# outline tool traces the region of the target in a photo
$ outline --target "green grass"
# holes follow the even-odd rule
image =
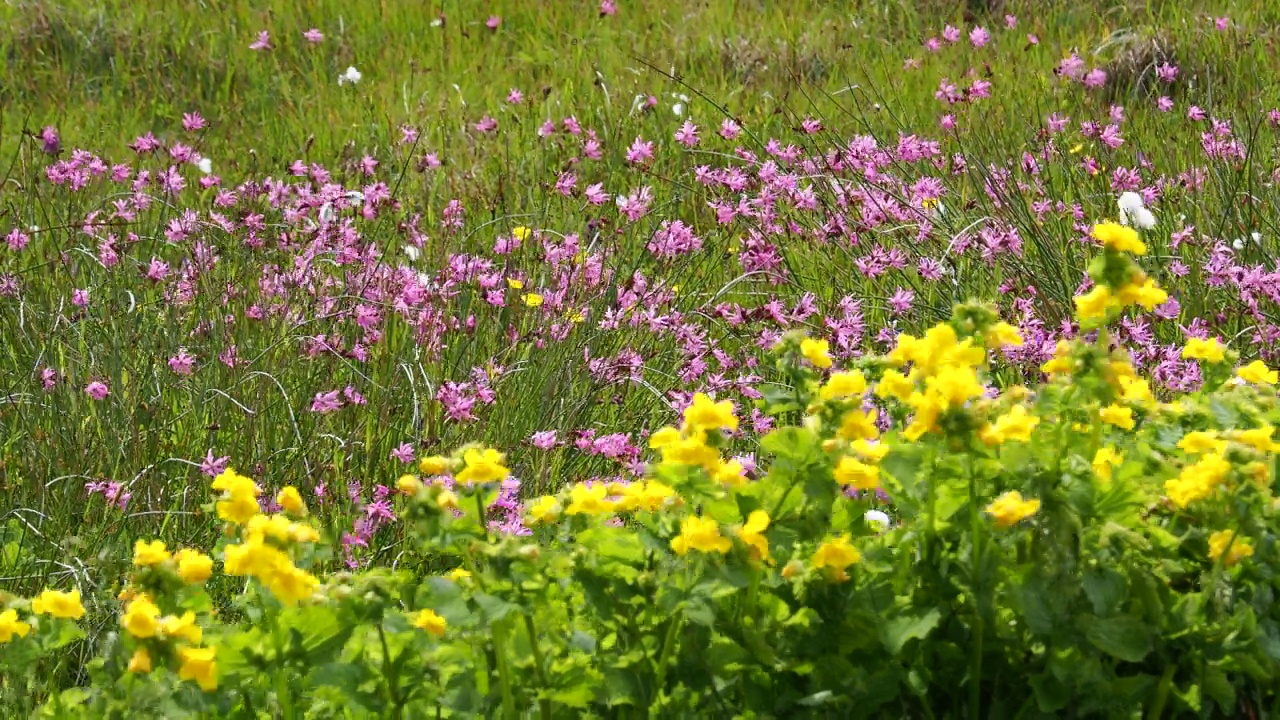
[[[983,190],[994,164],[1018,163],[1052,111],[1073,117],[1061,151],[1078,141],[1080,120],[1105,120],[1110,102],[1126,106],[1125,144],[1101,163],[1133,165],[1138,152],[1169,177],[1206,162],[1184,108],[1193,103],[1234,123],[1251,151],[1245,164],[1210,166],[1202,192],[1171,191],[1161,205],[1162,233],[1152,239],[1152,272],[1167,268],[1176,214],[1217,238],[1261,231],[1269,241],[1245,252],[1254,262],[1271,262],[1278,232],[1271,175],[1277,152],[1261,112],[1280,103],[1274,26],[1280,11],[1247,3],[1002,3],[884,2],[625,2],[616,17],[600,18],[594,3],[444,2],[435,10],[415,3],[270,2],[224,8],[190,0],[159,4],[83,1],[62,3],[14,2],[0,7],[0,173],[0,231],[32,225],[42,228],[22,255],[0,248],[0,270],[22,281],[21,299],[0,298],[0,404],[0,486],[8,499],[0,564],[3,587],[20,593],[73,580],[103,602],[123,570],[121,549],[138,537],[162,536],[175,545],[208,545],[214,537],[206,480],[193,466],[210,448],[269,487],[327,485],[333,533],[348,529],[354,508],[343,499],[348,482],[391,484],[401,470],[388,453],[405,441],[425,455],[477,440],[510,450],[514,471],[533,489],[618,470],[616,464],[568,450],[535,453],[525,444],[534,431],[597,428],[601,434],[652,429],[673,417],[662,394],[682,388],[677,342],[639,327],[603,332],[594,323],[617,299],[620,281],[642,271],[652,286],[680,289],[669,304],[696,319],[713,345],[740,359],[753,356],[758,329],[739,329],[708,315],[717,301],[759,306],[776,297],[789,307],[808,292],[826,313],[846,294],[860,299],[870,332],[891,322],[907,330],[946,316],[952,304],[971,296],[997,300],[1000,283],[1036,284],[1047,323],[1066,317],[1087,258],[1066,218],[1035,219],[1026,196],[997,206]],[[213,192],[193,190],[112,232],[140,236],[111,273],[92,260],[96,243],[78,231],[88,212],[108,210],[115,197],[99,187],[73,194],[44,181],[45,159],[34,136],[47,124],[60,129],[64,148],[86,148],[112,162],[134,161],[127,145],[144,132],[194,145],[230,187],[248,178],[286,178],[293,160],[322,164],[338,183],[360,186],[355,163],[372,155],[401,208],[359,228],[390,263],[402,262],[403,223],[418,215],[428,239],[417,267],[434,274],[454,252],[489,254],[495,238],[519,225],[580,236],[615,280],[573,288],[568,306],[591,316],[564,341],[539,348],[531,340],[553,320],[522,307],[492,308],[474,287],[461,287],[447,312],[476,318],[475,332],[449,332],[438,351],[420,347],[404,322],[386,322],[384,339],[362,364],[329,354],[303,359],[306,337],[324,331],[354,341],[353,327],[314,318],[325,310],[296,287],[283,295],[297,316],[246,320],[265,263],[291,264],[293,249],[248,250],[237,235],[207,231],[221,259],[195,281],[196,302],[179,304],[137,276],[153,254],[177,260],[162,232],[184,206],[209,208]],[[791,235],[779,246],[789,279],[778,286],[744,275],[737,263],[746,225],[717,226],[693,167],[724,163],[735,145],[714,136],[724,116],[747,128],[739,143],[761,155],[772,137],[817,153],[865,133],[892,147],[901,133],[941,138],[945,155],[964,153],[969,171],[946,175],[948,214],[937,222],[946,238],[993,216],[1020,228],[1026,252],[989,265],[971,254],[950,261],[958,283],[925,283],[913,272],[875,281],[858,275],[853,261],[874,244],[943,256],[946,246],[919,247],[911,227],[879,228],[857,247]],[[509,369],[495,384],[498,400],[471,424],[448,423],[431,394],[492,361]],[[1044,169],[1046,198],[1079,204],[1089,219],[1115,214],[1115,195],[1106,181],[1064,161]],[[599,181],[613,195],[652,185],[654,208],[637,224],[620,223],[612,202],[599,208],[554,193],[556,175],[572,167],[580,188]],[[944,136],[938,129],[940,79],[962,80],[970,69],[994,82],[993,97],[958,112],[959,130]],[[1182,70],[1173,114],[1153,112],[1149,60],[1139,47],[1156,38]],[[643,247],[661,220],[682,219],[705,240],[702,253],[657,261]],[[571,115],[600,134],[604,159],[576,164],[579,140],[538,138],[539,125]],[[1113,76],[1100,94],[1052,80],[1051,69],[1072,48]],[[591,378],[585,357],[612,357],[627,348],[645,357],[644,383],[603,383]],[[1227,337],[1257,324],[1217,294],[1190,291],[1182,300],[1193,317],[1228,312],[1215,326]],[[993,44],[980,52],[963,43],[935,56],[922,46],[948,22],[991,29]],[[349,385],[363,392],[369,404],[330,416],[307,412],[313,394]],[[532,288],[553,279],[531,243],[498,261]],[[84,496],[85,481],[127,481],[135,497],[124,515]],[[703,146],[684,152],[673,140],[677,94],[702,128]],[[622,156],[637,135],[656,142],[656,160],[646,171],[627,167]],[[201,358],[197,374],[178,378],[164,363],[182,345]],[[437,230],[448,201],[466,206],[466,228],[451,236]],[[898,286],[916,288],[913,312],[894,319],[886,301]],[[388,561],[401,551],[390,529],[365,559]],[[41,392],[37,372],[49,365],[68,379],[56,393]],[[81,391],[89,378],[106,378],[112,397],[96,404]],[[197,136],[182,132],[182,114],[196,110],[210,121]],[[72,288],[90,288],[91,307],[81,314],[68,304]],[[216,359],[232,343],[248,365],[230,370]],[[422,152],[439,153],[444,167],[424,173],[416,167]],[[483,136],[470,128],[486,114],[498,119],[499,132]],[[825,131],[808,137],[796,130],[804,117],[821,118]],[[1231,16],[1237,30],[1215,32],[1208,10]],[[270,30],[274,50],[249,50],[259,30]],[[653,112],[632,113],[634,97],[658,97]],[[406,123],[422,133],[412,147],[397,142]],[[364,75],[355,87],[336,81],[349,65]],[[520,107],[502,103],[512,87],[528,96]],[[1019,15],[1018,31],[1003,31],[1003,13]],[[301,37],[312,26],[326,33],[318,46]],[[499,330],[510,324],[524,340],[512,345]],[[346,270],[333,266],[324,276],[347,284]],[[490,12],[503,18],[497,32],[483,26]],[[1161,327],[1160,341],[1177,342],[1176,328]],[[812,228],[814,218],[795,213],[787,218]],[[1204,247],[1176,251],[1203,260]]]

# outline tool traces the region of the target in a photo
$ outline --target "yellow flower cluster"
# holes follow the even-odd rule
[[[888,356],[889,361],[899,367],[911,364],[911,370],[907,376],[892,370],[885,373],[876,389],[876,394],[883,398],[894,398],[908,405],[914,412],[912,421],[903,432],[904,439],[914,442],[925,434],[939,431],[938,420],[947,411],[961,408],[971,400],[983,395],[985,388],[979,380],[977,370],[985,361],[985,350],[971,338],[960,340],[954,328],[948,324],[940,324],[930,329],[921,339],[905,333],[898,336],[896,347]]]
[[[213,561],[211,557],[197,550],[184,548],[172,554],[168,552],[165,543],[159,540],[149,541],[140,539],[135,542],[133,565],[138,568],[165,569],[175,572],[185,582],[191,584],[202,584],[212,575]]]
[[[1254,548],[1232,531],[1223,530],[1212,533],[1208,540],[1209,550],[1209,557],[1215,561],[1221,558],[1224,564],[1228,566],[1234,565],[1241,560],[1254,554]]]
[[[847,568],[861,560],[861,555],[857,548],[852,545],[846,536],[840,535],[821,544],[813,555],[811,562],[814,568],[824,572],[834,582],[843,582],[849,579]]]
[[[227,545],[224,550],[224,571],[227,575],[255,577],[281,602],[292,605],[311,597],[319,586],[319,580],[312,574],[295,566],[288,550],[292,544],[317,542],[320,538],[318,532],[312,527],[291,521],[281,514],[267,516],[259,514],[249,520],[241,543]]]

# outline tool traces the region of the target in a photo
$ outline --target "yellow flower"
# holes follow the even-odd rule
[[[238,474],[229,468],[213,479],[212,488],[222,492],[221,499],[215,504],[219,518],[225,521],[240,525],[247,523],[250,519],[261,512],[257,499],[262,490],[250,479]]]
[[[318,588],[320,584],[318,578],[306,571],[295,567],[291,564],[280,568],[262,579],[267,587],[276,598],[286,605],[295,605],[301,601],[310,598]]]
[[[1236,564],[1239,560],[1254,555],[1254,548],[1233,532],[1226,530],[1221,530],[1213,533],[1209,538],[1209,557],[1215,561],[1222,557],[1225,565],[1230,566]]]
[[[181,663],[178,674],[181,680],[194,680],[202,690],[209,692],[217,689],[217,677],[216,648],[204,648],[182,647],[177,650]]]
[[[179,550],[174,556],[178,569],[178,573],[184,582],[192,584],[199,584],[205,582],[212,574],[213,561],[211,557],[193,549],[184,548]]]
[[[203,637],[201,627],[195,623],[195,612],[187,611],[181,617],[169,615],[160,620],[160,629],[167,638],[179,638],[193,645],[200,643]]]
[[[458,567],[446,574],[446,577],[456,583],[460,583],[472,577],[472,573],[464,568]]]
[[[768,513],[762,510],[754,510],[748,517],[745,525],[738,530],[737,535],[749,548],[750,554],[753,560],[760,561],[769,559],[770,555],[768,542],[763,533],[769,528],[770,520]]]
[[[532,503],[529,508],[528,515],[531,522],[539,524],[551,524],[558,520],[561,509],[558,499],[554,496],[542,496]]]
[[[286,486],[276,495],[276,501],[285,512],[296,517],[301,517],[307,515],[307,508],[299,491],[294,486]]]
[[[450,490],[445,489],[440,491],[436,498],[436,503],[437,507],[443,510],[459,510],[459,499],[457,495]]]
[[[509,288],[516,290],[520,290],[524,288],[524,283],[518,279],[512,278],[507,278],[506,282]]]
[[[1017,404],[1007,413],[997,418],[993,429],[998,435],[1001,442],[1012,440],[1024,442],[1030,442],[1032,430],[1039,424],[1040,420],[1037,416],[1029,414],[1025,407]]]
[[[31,625],[25,622],[19,620],[16,610],[12,609],[7,609],[0,613],[0,644],[11,642],[14,636],[25,637],[31,632]]]
[[[663,427],[650,435],[648,442],[649,449],[661,449],[675,444],[680,442],[682,438],[680,431],[673,427]]]
[[[1019,491],[1010,491],[1001,495],[985,508],[985,512],[993,517],[995,524],[1001,528],[1008,528],[1037,513],[1041,505],[1039,499],[1023,499]]]
[[[614,503],[607,499],[607,488],[604,483],[596,482],[589,486],[584,483],[575,484],[570,492],[570,504],[564,512],[568,515],[586,514],[591,515],[607,514],[613,512],[615,508]]]
[[[404,474],[398,478],[396,486],[399,493],[410,496],[416,495],[424,486],[417,476],[410,474]]]
[[[745,469],[741,462],[734,460],[728,460],[720,463],[712,474],[715,480],[725,486],[731,488],[739,488],[745,486],[748,480],[745,474]]]
[[[1275,428],[1264,423],[1262,427],[1246,430],[1239,430],[1231,432],[1229,436],[1232,440],[1251,447],[1259,452],[1266,453],[1277,451],[1280,447],[1271,439]]]
[[[224,549],[224,571],[227,575],[264,577],[273,574],[279,568],[293,565],[290,559],[278,548],[265,544],[261,535],[246,538],[244,543],[227,545]]]
[[[1151,392],[1149,385],[1145,379],[1128,377],[1123,376],[1118,378],[1118,383],[1121,387],[1121,399],[1126,401],[1138,403],[1149,403],[1154,401],[1154,397]]]
[[[857,454],[866,460],[873,463],[878,463],[890,452],[890,446],[886,443],[881,441],[873,442],[863,439],[850,442],[850,449]]]
[[[1092,233],[1094,238],[1101,242],[1104,247],[1119,252],[1126,252],[1141,256],[1146,254],[1147,249],[1144,243],[1140,240],[1136,231],[1131,228],[1111,222],[1104,222],[1094,226]]]
[[[723,554],[728,552],[732,546],[731,541],[720,534],[719,525],[713,519],[690,516],[682,521],[680,535],[672,539],[671,546],[676,554],[683,556],[691,549],[706,553],[715,552]]]
[[[915,389],[914,384],[904,375],[900,372],[895,370],[888,370],[882,376],[875,389],[875,394],[883,399],[894,398],[905,403]]]
[[[962,366],[950,366],[939,369],[936,374],[926,380],[926,388],[942,400],[944,409],[948,407],[962,406],[970,399],[982,396],[985,390],[973,368]]]
[[[544,302],[543,296],[537,293],[527,293],[522,296],[522,300],[526,306],[533,308],[540,307]]]
[[[1220,453],[1207,454],[1195,463],[1184,467],[1178,476],[1165,482],[1165,493],[1178,508],[1185,508],[1191,503],[1207,497],[1220,485],[1230,470],[1230,465]]]
[[[512,229],[513,236],[518,240],[522,242],[526,241],[531,235],[531,230],[524,226],[517,226]]]
[[[859,410],[851,410],[844,415],[841,422],[839,433],[842,438],[851,441],[877,439],[880,434],[876,424],[877,410],[866,412]]]
[[[430,609],[423,609],[416,614],[413,619],[412,624],[416,627],[425,631],[437,637],[443,637],[447,627],[447,623],[445,619],[434,611]]]
[[[127,673],[144,674],[152,672],[152,661],[149,653],[145,647],[138,647],[131,657],[127,667]]]
[[[1105,423],[1118,427],[1124,430],[1132,430],[1135,426],[1135,421],[1133,417],[1133,410],[1128,407],[1113,404],[1101,409],[1099,413],[1100,420]]]
[[[134,567],[150,567],[158,565],[170,559],[171,555],[167,550],[164,542],[159,540],[147,541],[140,539],[135,542],[133,561]]]
[[[732,401],[726,400],[716,402],[704,393],[696,393],[691,403],[683,412],[684,427],[689,430],[704,430],[719,429],[735,431],[739,428],[738,421],[734,413]]]
[[[1154,280],[1146,277],[1140,284],[1128,283],[1117,290],[1116,297],[1120,304],[1127,305],[1137,304],[1149,311],[1160,305],[1164,304],[1168,299],[1167,293],[1156,285]]]
[[[805,338],[801,341],[800,349],[803,356],[812,364],[817,368],[824,369],[831,367],[832,360],[829,354],[829,343],[825,340],[809,338]]]
[[[847,398],[862,395],[867,387],[866,379],[862,372],[855,370],[843,372],[835,372],[821,388],[819,396],[824,401]]]
[[[830,579],[836,582],[843,582],[849,579],[846,568],[860,561],[861,555],[857,548],[851,545],[847,537],[840,535],[823,543],[815,552],[811,561],[814,568],[826,571]]]
[[[128,604],[125,612],[121,617],[121,625],[135,638],[149,638],[155,636],[159,630],[160,609],[148,598],[144,595],[137,597]]]
[[[988,329],[984,338],[984,344],[989,347],[996,347],[1011,346],[1018,347],[1023,345],[1024,341],[1017,328],[1005,322],[997,322]]]
[[[436,455],[422,458],[419,462],[419,469],[422,474],[430,477],[443,475],[447,473],[449,465],[449,461],[443,457]]]
[[[478,450],[473,448],[464,452],[464,469],[457,474],[457,481],[461,483],[476,482],[489,482],[503,480],[510,474],[509,469],[503,465],[504,455],[493,449]]]
[[[1203,339],[1199,338],[1190,338],[1186,344],[1180,356],[1184,359],[1193,359],[1202,360],[1214,364],[1222,362],[1225,358],[1225,349],[1216,338]]]
[[[846,456],[840,459],[833,472],[833,477],[839,484],[852,487],[858,490],[874,490],[879,484],[879,470],[877,466],[864,463],[852,457]]]
[[[1092,462],[1092,468],[1097,477],[1104,482],[1110,482],[1113,476],[1113,472],[1114,468],[1119,467],[1123,462],[1123,457],[1112,448],[1108,447],[1103,447],[1096,452]]]
[[[630,509],[640,509],[652,512],[659,510],[670,502],[678,502],[679,498],[674,488],[655,480],[646,480],[641,482],[630,484],[623,489],[623,494]]]
[[[1105,285],[1098,285],[1084,295],[1073,297],[1080,320],[1086,323],[1097,320],[1104,319],[1109,311],[1119,305],[1119,301],[1113,297],[1109,288]]]
[[[1274,370],[1269,369],[1267,365],[1261,360],[1256,360],[1236,370],[1236,376],[1246,382],[1263,385],[1273,385],[1280,381],[1280,373]]]
[[[1219,438],[1216,432],[1208,431],[1193,431],[1184,435],[1177,445],[1178,448],[1190,454],[1220,453],[1226,450],[1227,442]]]
[[[1069,373],[1072,369],[1071,352],[1071,344],[1065,340],[1059,340],[1055,348],[1054,358],[1040,366],[1041,371],[1049,375]]]
[[[46,589],[32,601],[32,612],[37,615],[42,615],[46,614],[56,618],[73,619],[79,619],[84,616],[85,610],[81,602],[81,596],[78,589],[67,592]]]

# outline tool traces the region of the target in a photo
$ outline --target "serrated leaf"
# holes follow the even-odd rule
[[[937,625],[941,618],[941,613],[936,607],[923,614],[899,616],[887,622],[882,626],[881,639],[887,650],[892,654],[897,655],[911,639],[921,639],[927,636]]]
[[[1140,662],[1152,649],[1153,641],[1151,631],[1142,621],[1130,616],[1086,620],[1085,635],[1094,646],[1111,656],[1129,662]]]

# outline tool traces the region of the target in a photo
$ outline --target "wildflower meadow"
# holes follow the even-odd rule
[[[1266,3],[1000,0],[650,0],[244,3],[15,0],[0,7],[0,718],[896,718],[1203,717],[1280,718],[1280,345],[1280,10]]]

